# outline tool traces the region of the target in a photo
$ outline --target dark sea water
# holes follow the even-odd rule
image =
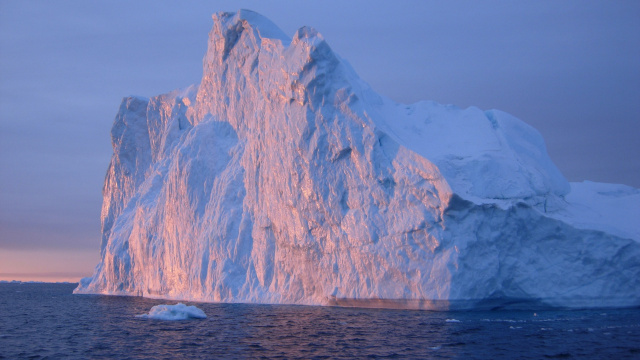
[[[203,320],[167,321],[136,318],[137,314],[147,313],[153,305],[177,303],[173,301],[117,296],[72,295],[75,284],[0,284],[0,359],[170,359],[351,358],[486,359],[507,358],[530,359],[559,358],[640,359],[640,309],[571,311],[540,311],[438,312],[302,306],[188,303],[204,310],[208,318]]]

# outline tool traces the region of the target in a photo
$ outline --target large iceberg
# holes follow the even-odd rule
[[[574,307],[640,306],[640,190],[626,186],[586,182],[569,184],[549,158],[542,137],[535,129],[507,113],[423,102],[410,105],[398,104],[374,92],[313,28],[303,27],[291,39],[267,19],[252,11],[214,14],[201,84],[151,98],[125,97],[111,131],[114,152],[103,187],[101,260],[91,278],[83,279],[75,293],[121,294],[197,301],[371,306],[434,309],[472,308],[516,303]]]

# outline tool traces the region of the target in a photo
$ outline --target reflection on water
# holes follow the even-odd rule
[[[0,358],[128,358],[132,359],[293,358],[364,358],[368,357],[427,358],[534,358],[557,357],[598,358],[640,358],[640,313],[639,309],[596,311],[542,311],[441,312],[358,308],[233,304],[195,304],[206,312],[208,319],[171,322],[136,318],[138,314],[146,313],[153,305],[176,302],[132,297],[71,295],[74,285],[33,284],[23,285],[0,283]]]
[[[451,305],[449,301],[445,300],[408,299],[359,299],[337,298],[332,298],[328,299],[328,305],[334,306],[347,307],[369,308],[384,309],[398,309],[421,310],[425,310],[446,311],[450,309]]]

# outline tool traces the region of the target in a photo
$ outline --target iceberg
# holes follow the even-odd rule
[[[179,303],[174,305],[159,305],[153,306],[147,314],[136,315],[136,317],[148,319],[167,320],[172,320],[204,319],[208,318],[203,311],[195,306],[188,306],[182,303]]]
[[[626,186],[588,182],[569,183],[549,158],[543,139],[535,129],[503,111],[462,108],[425,101],[409,105],[396,103],[372,90],[312,27],[302,27],[290,39],[278,27],[257,13],[241,9],[238,13],[215,13],[200,84],[150,98],[124,97],[111,130],[113,153],[103,188],[101,259],[92,277],[83,280],[74,293],[116,294],[196,301],[390,307],[418,309],[464,309],[509,306],[622,307],[640,304],[640,190]]]

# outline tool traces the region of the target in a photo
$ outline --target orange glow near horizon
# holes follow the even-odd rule
[[[0,249],[0,280],[13,281],[13,280],[24,281],[63,282],[78,282],[82,277],[91,276],[94,268],[98,261],[98,252],[95,250],[57,250],[35,249],[31,250],[25,249],[18,250],[10,249]]]

